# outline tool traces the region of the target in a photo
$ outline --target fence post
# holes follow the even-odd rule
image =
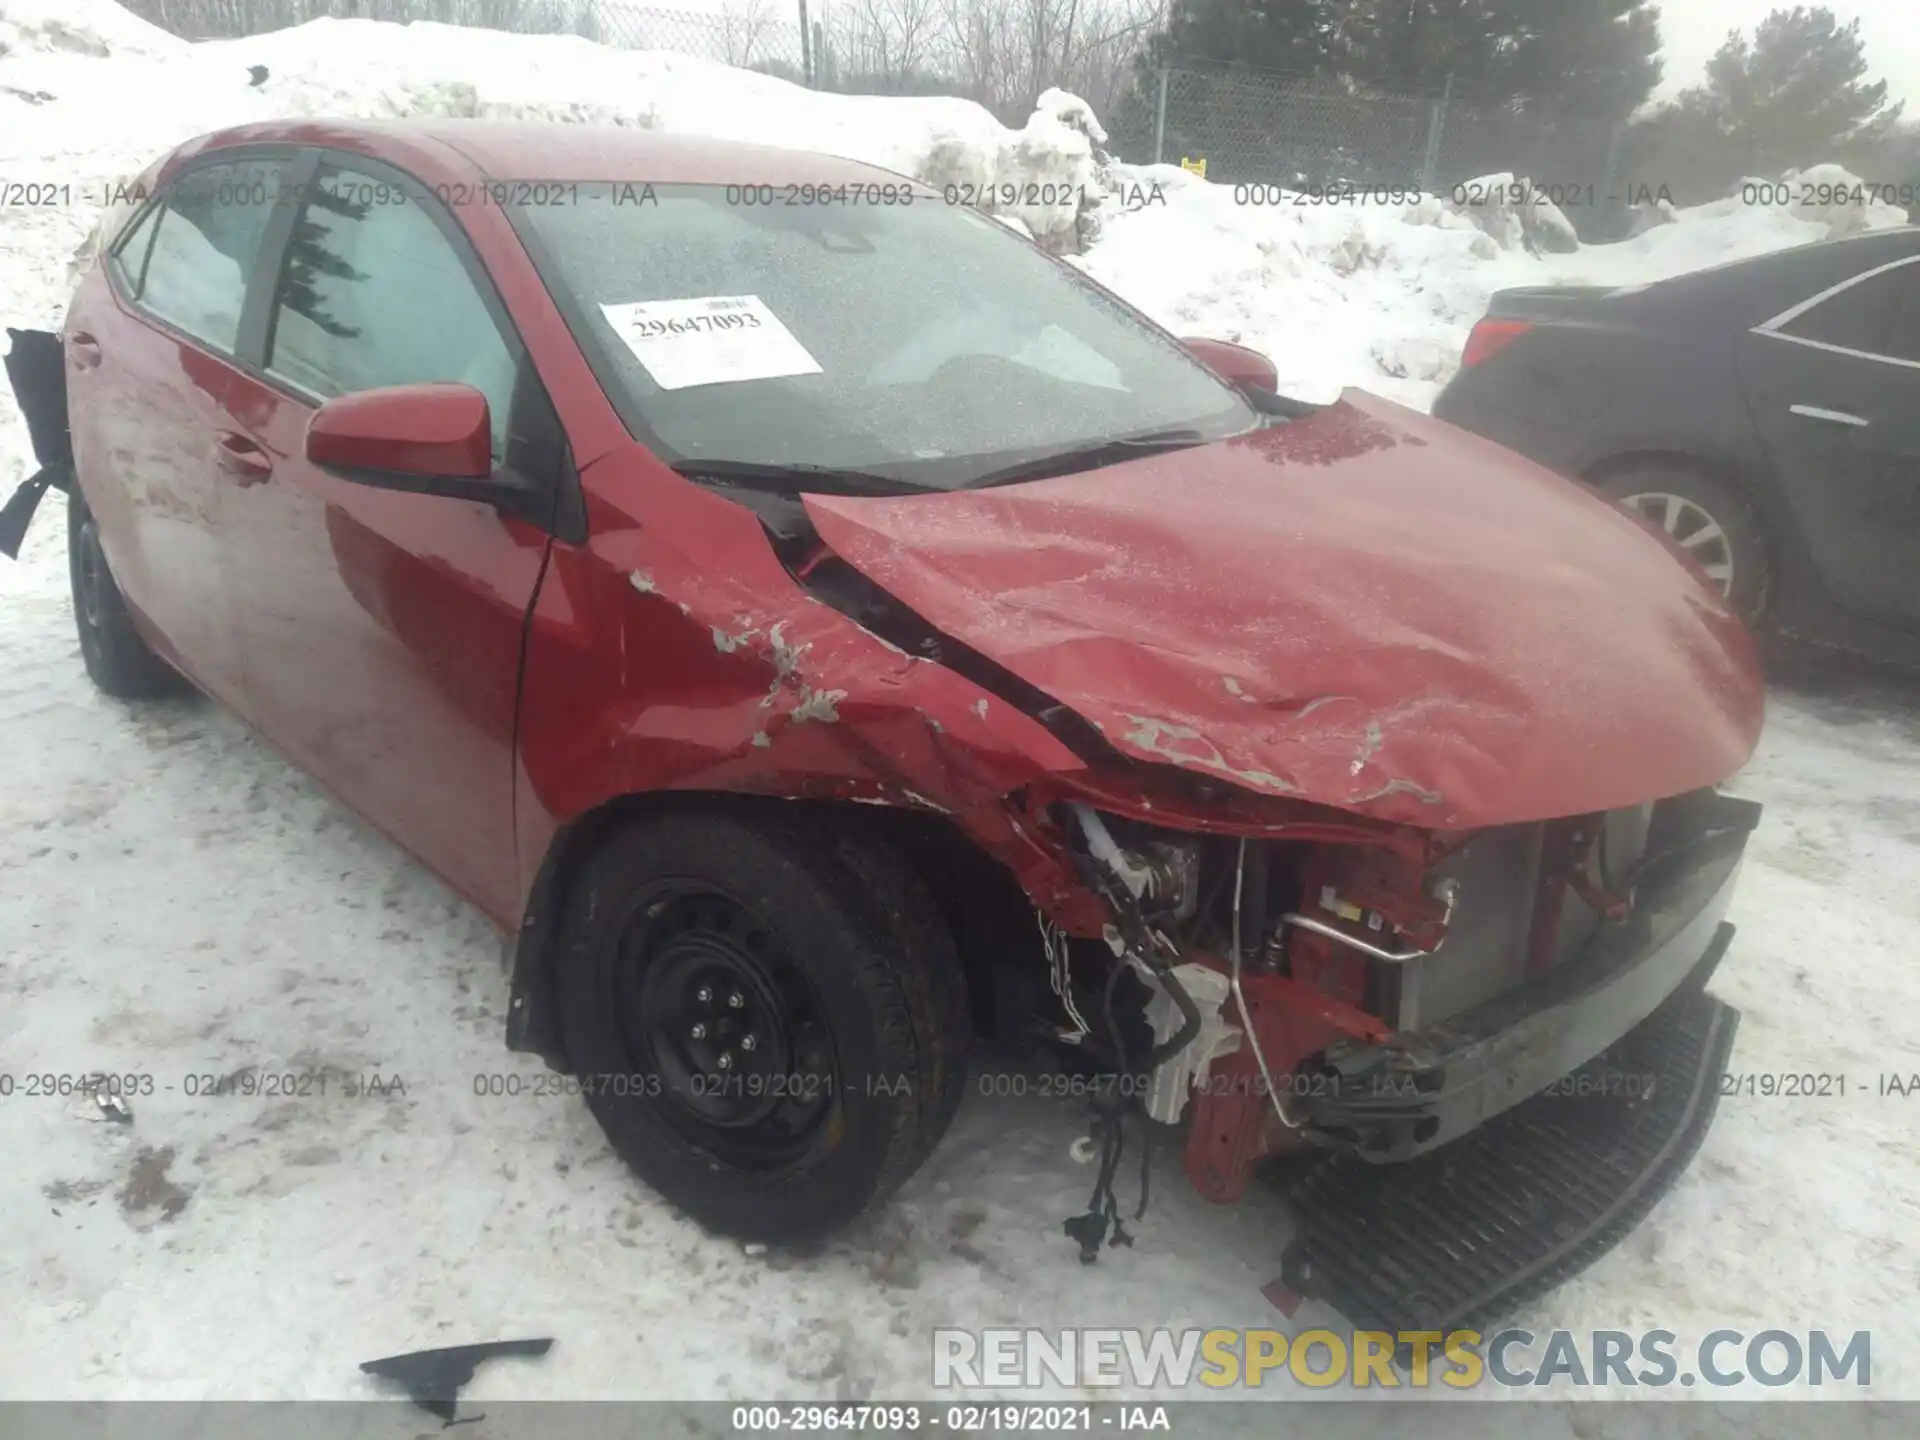
[[[810,32],[807,0],[798,0],[798,17],[800,33],[801,61],[804,83],[810,88],[815,86],[814,65],[810,40]]]
[[[1609,199],[1614,197],[1622,155],[1627,122],[1622,120],[1616,122],[1613,128],[1606,157],[1602,194]]]
[[[1441,98],[1431,106],[1429,130],[1419,187],[1424,194],[1434,193],[1437,167],[1447,111],[1455,76],[1450,72],[1446,80]]]
[[[1169,82],[1169,67],[1163,66],[1159,69],[1157,90],[1154,151],[1153,163],[1158,164],[1164,163],[1164,147],[1166,114]]]

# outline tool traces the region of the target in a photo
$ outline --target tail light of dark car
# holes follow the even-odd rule
[[[1528,322],[1483,318],[1474,327],[1462,352],[1461,365],[1463,369],[1470,368],[1492,358],[1533,327]]]

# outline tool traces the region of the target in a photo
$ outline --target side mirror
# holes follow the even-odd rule
[[[1227,383],[1241,390],[1253,389],[1270,393],[1277,391],[1278,377],[1276,368],[1266,356],[1248,347],[1220,340],[1204,338],[1183,338],[1180,342],[1194,358]]]
[[[491,423],[487,398],[476,388],[461,383],[437,382],[396,386],[345,395],[324,403],[309,422],[304,451],[310,463],[348,472],[351,478],[392,488],[479,496],[472,482],[486,482],[492,474]]]

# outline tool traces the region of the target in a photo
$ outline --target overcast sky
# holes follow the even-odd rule
[[[1790,8],[1794,0],[1660,0],[1660,25],[1663,42],[1664,79],[1654,98],[1667,99],[1703,78],[1705,66],[1732,29],[1744,29],[1750,39],[1757,24],[1776,8]],[[1920,119],[1920,0],[1824,0],[1842,24],[1859,17],[1871,79],[1887,79],[1892,99],[1907,101],[1909,110]],[[750,0],[610,0],[608,11],[629,8],[718,13],[744,7]],[[797,0],[766,0],[766,14],[784,18],[797,12]],[[832,6],[849,0],[809,0],[815,20]]]
[[[1751,40],[1756,25],[1776,8],[1790,8],[1790,0],[1663,0],[1659,7],[1665,69],[1663,82],[1655,98],[1666,99],[1700,80],[1707,62],[1733,29],[1744,29]],[[1826,0],[1842,25],[1858,17],[1871,80],[1886,79],[1892,100],[1907,100],[1909,112],[1920,112],[1920,0]]]

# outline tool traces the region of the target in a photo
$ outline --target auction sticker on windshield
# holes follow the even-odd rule
[[[759,297],[747,295],[691,298],[601,305],[608,323],[662,390],[675,390],[702,385],[822,373],[820,364]]]

